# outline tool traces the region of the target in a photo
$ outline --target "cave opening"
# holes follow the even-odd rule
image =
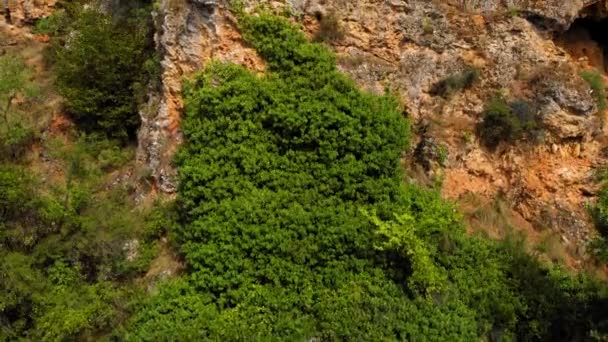
[[[564,47],[574,58],[578,59],[585,58],[591,66],[596,68],[604,73],[608,73],[608,18],[600,18],[593,16],[589,16],[576,19],[568,29],[557,37],[558,43]]]

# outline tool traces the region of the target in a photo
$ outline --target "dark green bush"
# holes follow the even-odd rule
[[[65,98],[68,111],[81,127],[88,131],[99,131],[110,137],[124,141],[134,138],[139,124],[138,106],[145,90],[145,86],[155,75],[149,74],[156,72],[153,42],[149,14],[139,11],[134,11],[124,17],[111,17],[92,7],[87,9],[81,8],[72,13],[69,29],[62,29],[66,37],[54,37],[54,59],[59,90]]]
[[[608,240],[602,236],[598,236],[591,240],[587,247],[588,249],[598,262],[604,264],[608,263]]]
[[[479,70],[472,67],[468,67],[463,71],[459,73],[449,76],[433,85],[429,93],[434,96],[440,96],[444,98],[448,98],[457,92],[466,89],[470,88],[479,78]]]
[[[496,97],[490,101],[485,110],[482,122],[478,125],[477,130],[482,143],[489,148],[494,149],[502,142],[507,142],[512,143],[520,139],[524,139],[537,129],[535,114],[535,110],[531,104],[522,100],[518,100],[508,103],[502,97]]]
[[[134,278],[142,273],[156,253],[155,243],[146,241],[141,243],[134,258],[127,260],[124,245],[139,238],[144,233],[140,227],[143,214],[133,210],[125,192],[119,188],[109,190],[99,185],[99,161],[89,154],[105,147],[98,141],[89,148],[82,139],[67,155],[66,178],[59,188],[37,178],[26,167],[0,162],[0,340],[68,340],[91,339],[93,335],[106,334],[120,321],[123,308],[123,291],[120,282]],[[60,160],[55,160],[56,165],[60,165]]]

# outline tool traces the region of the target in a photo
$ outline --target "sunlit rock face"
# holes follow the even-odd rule
[[[2,9],[4,12],[4,17],[10,21],[13,25],[21,26],[25,24],[32,23],[36,20],[47,16],[51,14],[57,1],[55,0],[2,0]]]

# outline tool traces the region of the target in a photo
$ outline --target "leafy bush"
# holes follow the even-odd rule
[[[101,12],[94,7],[73,9],[69,29],[53,29],[52,32],[65,32],[66,36],[55,39],[53,58],[57,74],[57,81],[61,94],[65,97],[68,110],[81,127],[88,131],[99,131],[110,137],[125,140],[134,137],[139,124],[138,105],[145,89],[144,85],[154,76],[148,72],[155,72],[152,36],[149,20],[149,15],[136,10],[125,17],[114,18]]]
[[[485,108],[483,120],[478,127],[478,133],[483,144],[492,149],[496,148],[501,142],[512,142],[529,136],[537,127],[534,109],[530,103],[522,100],[518,100],[508,103],[501,97],[496,97]]]
[[[581,73],[581,77],[588,83],[592,90],[592,93],[595,99],[598,106],[598,110],[602,111],[607,108],[607,100],[606,87],[603,76],[599,72],[587,70]]]
[[[459,73],[449,76],[433,85],[429,93],[434,96],[440,96],[444,98],[448,98],[457,92],[469,88],[478,80],[479,76],[479,70],[472,67],[468,67],[463,71]]]

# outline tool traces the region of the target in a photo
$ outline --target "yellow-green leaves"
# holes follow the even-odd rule
[[[381,251],[394,251],[401,254],[409,260],[411,269],[411,274],[408,279],[408,285],[412,291],[429,295],[434,292],[440,290],[446,280],[445,270],[443,270],[436,265],[433,259],[431,250],[429,248],[429,243],[417,235],[420,226],[414,216],[408,213],[396,214],[393,221],[383,221],[379,219],[375,213],[364,213],[377,228],[376,234],[381,242],[376,244],[375,248]]]

